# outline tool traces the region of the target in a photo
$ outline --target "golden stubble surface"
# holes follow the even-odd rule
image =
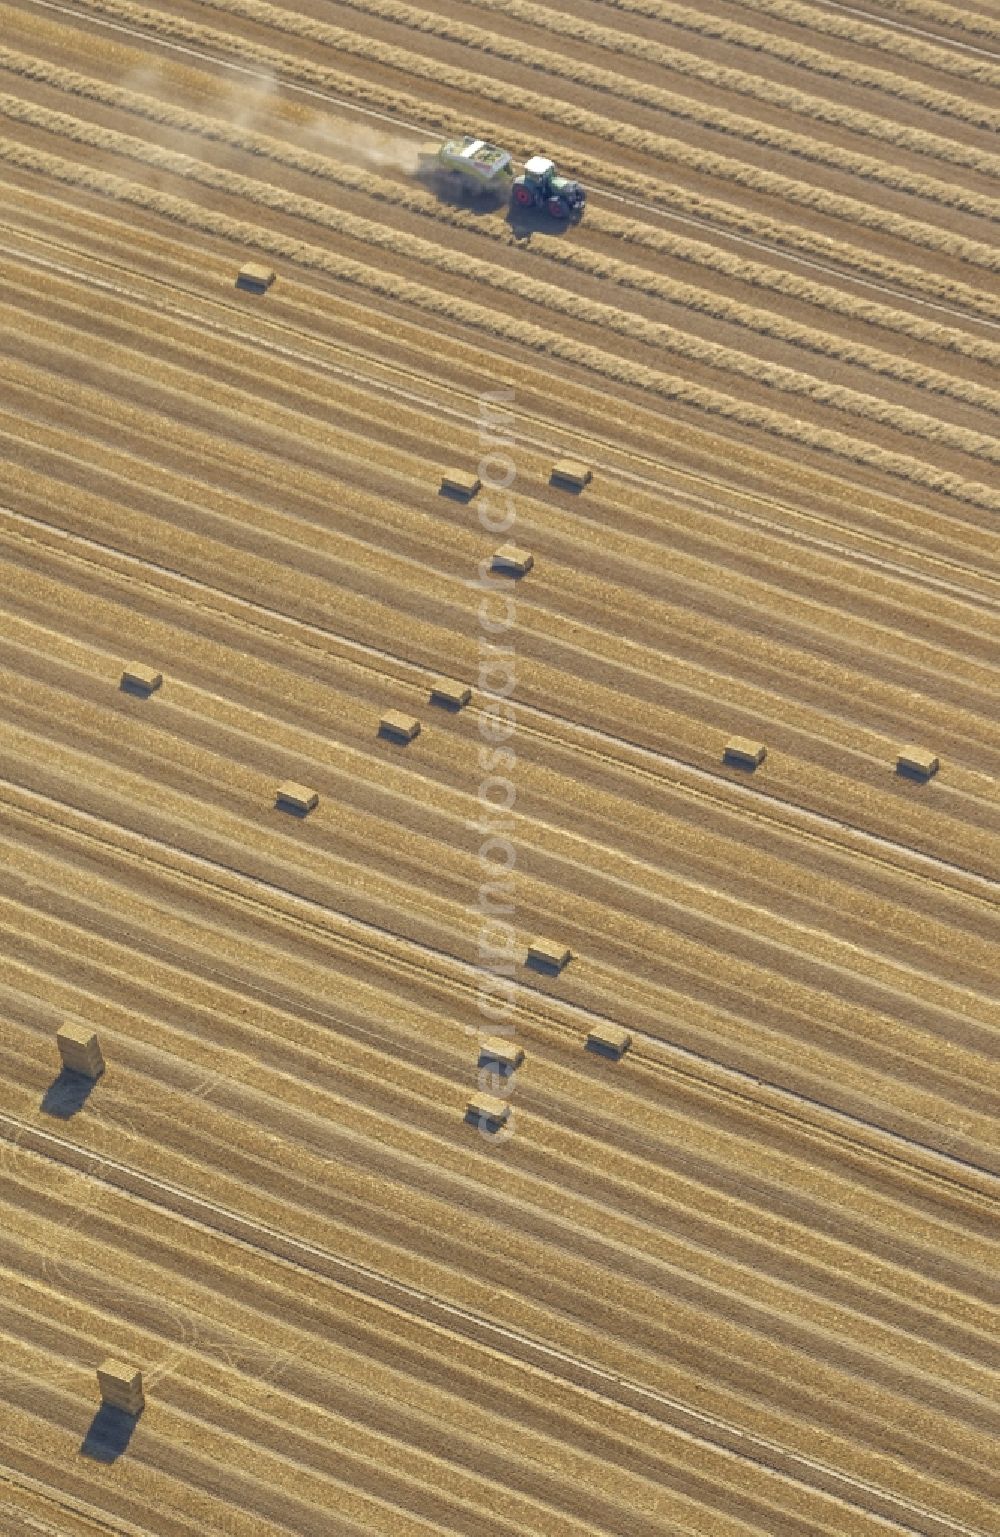
[[[0,6],[0,314],[5,376],[0,399],[0,1082],[0,1526],[12,1531],[168,1537],[435,1537],[503,1529],[516,1537],[991,1536],[997,1508],[998,837],[997,253],[1000,28],[985,11],[892,0],[858,14],[796,0],[690,7],[664,0],[265,3],[261,0],[83,0],[70,11],[25,1]],[[590,190],[584,223],[563,232],[446,200],[411,174],[420,143],[465,130],[554,158]],[[485,939],[514,945],[512,1022],[527,1059],[509,1084],[513,1136],[487,1139],[465,1122],[483,1016],[482,845],[491,818],[511,840],[513,908]],[[484,458],[483,396],[503,391],[517,525],[501,534],[437,491],[442,471]],[[143,1368],[147,1409],[114,1455],[95,1433],[96,1365],[112,1353]],[[485,630],[477,571],[507,537],[534,552],[502,632]],[[89,1094],[56,1080],[55,1028],[68,1017],[97,1029],[109,1068]],[[516,731],[491,763],[490,719],[487,641],[512,647]],[[583,1049],[593,1025],[625,1025],[634,1045],[618,1065]],[[558,977],[523,966],[536,935],[569,945],[575,958]],[[895,755],[911,741],[942,758],[927,784],[897,777]],[[596,471],[579,497],[548,485],[551,462],[568,455]],[[274,809],[275,787],[289,778],[320,793],[303,821]],[[432,678],[468,681],[473,701],[456,715],[427,702]],[[734,735],[768,745],[752,778],[721,760]],[[404,748],[377,734],[387,709],[420,718],[422,733]],[[145,700],[118,688],[131,660],[165,674]],[[278,271],[263,298],[232,287],[246,259]],[[509,817],[483,809],[490,772],[514,786]]]

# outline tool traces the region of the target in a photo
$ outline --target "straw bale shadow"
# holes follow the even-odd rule
[[[39,1107],[42,1113],[62,1119],[69,1119],[83,1108],[96,1084],[96,1080],[64,1067],[44,1092]]]
[[[907,764],[898,764],[895,771],[896,778],[915,784],[926,785],[933,776],[925,771]]]
[[[590,1052],[607,1060],[619,1061],[624,1053],[607,1043],[588,1039],[585,1043],[585,1049]]]
[[[103,1402],[94,1417],[79,1448],[80,1454],[98,1462],[112,1463],[127,1450],[140,1416],[131,1414]]]
[[[525,969],[544,976],[556,977],[565,969],[569,962],[561,965],[533,956],[528,956],[524,963]]]

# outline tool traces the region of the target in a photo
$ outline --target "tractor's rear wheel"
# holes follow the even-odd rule
[[[570,210],[564,201],[558,197],[550,197],[547,202],[547,211],[551,217],[561,219],[566,219],[569,215]]]
[[[529,207],[534,205],[534,197],[529,187],[523,184],[515,184],[512,193],[513,200],[519,207]]]

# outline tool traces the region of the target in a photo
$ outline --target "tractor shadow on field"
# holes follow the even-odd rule
[[[564,237],[579,221],[553,218],[544,208],[522,208],[512,204],[508,208],[505,221],[509,229],[511,243],[526,245],[537,235],[548,237]]]
[[[451,182],[445,173],[428,172],[422,174],[418,171],[416,179],[425,190],[433,195],[445,206],[481,217],[494,216],[503,208],[503,198],[494,193],[484,194]]]
[[[96,1461],[107,1464],[116,1461],[127,1449],[137,1424],[139,1417],[103,1402],[94,1417],[79,1448],[80,1454]]]
[[[69,1119],[83,1108],[97,1081],[85,1075],[63,1068],[45,1091],[39,1106],[42,1113],[62,1119]]]

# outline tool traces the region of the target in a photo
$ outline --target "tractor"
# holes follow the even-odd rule
[[[557,175],[554,163],[544,156],[536,155],[526,162],[523,173],[513,180],[511,196],[513,206],[523,211],[544,208],[551,217],[562,220],[582,218],[587,193],[581,184]]]
[[[418,174],[455,196],[487,197],[508,201],[513,175],[512,157],[508,152],[479,138],[469,135],[462,138],[448,141],[440,146],[432,145],[418,153]]]

